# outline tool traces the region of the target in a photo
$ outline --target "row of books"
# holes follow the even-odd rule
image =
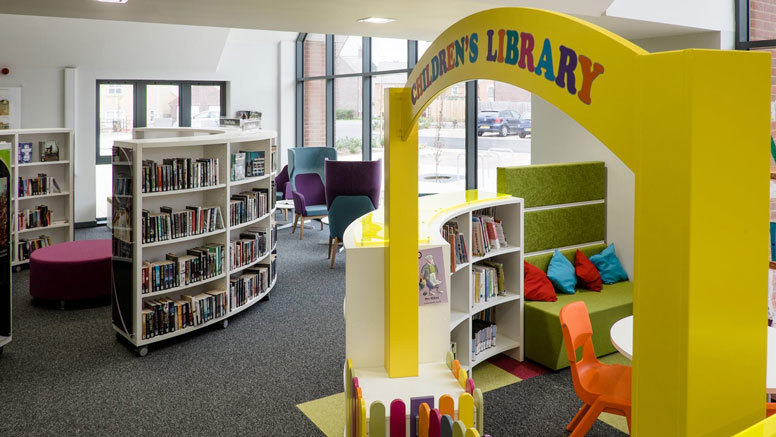
[[[497,332],[497,326],[494,320],[472,319],[472,353],[475,356],[492,347],[496,346]]]
[[[442,237],[450,244],[451,262],[451,270],[453,273],[456,269],[456,265],[469,262],[468,250],[464,236],[459,230],[457,222],[452,221],[445,224],[442,228]]]
[[[254,220],[268,213],[270,209],[270,190],[263,188],[255,188],[251,191],[247,191],[232,195],[230,199],[230,225],[233,226]]]
[[[20,230],[49,226],[52,222],[53,212],[45,205],[41,205],[33,209],[27,209],[17,212],[17,229]]]
[[[123,175],[114,177],[113,182],[113,195],[119,195],[132,196],[132,178],[127,175]]]
[[[224,254],[223,245],[210,244],[201,247],[197,247],[187,250],[186,255],[166,254],[166,260],[153,262],[144,262],[141,275],[142,281],[141,290],[142,294],[169,289],[194,283],[223,274],[223,262]]]
[[[504,268],[502,263],[488,260],[472,265],[472,305],[483,302],[486,302],[496,297],[505,293],[504,274]]]
[[[199,207],[195,206],[187,206],[184,211],[175,211],[170,207],[162,206],[159,213],[151,213],[147,210],[143,209],[141,220],[142,242],[147,243],[187,237],[215,231],[224,228],[220,207],[214,206]]]
[[[143,187],[142,192],[156,192],[188,189],[219,185],[219,160],[215,158],[202,158],[198,159],[186,158],[164,158],[161,164],[151,160],[144,160],[142,166]]]
[[[239,240],[230,241],[229,249],[231,268],[234,269],[247,265],[255,261],[267,253],[270,247],[270,229],[258,228],[249,228],[239,234]]]
[[[472,219],[472,252],[474,256],[484,256],[491,251],[502,247],[506,247],[507,243],[505,237],[501,220],[496,219],[491,215],[480,213],[473,214]]]
[[[251,177],[265,176],[265,151],[241,151],[231,155],[231,180],[234,181],[240,180]]]
[[[61,192],[59,185],[54,177],[48,176],[44,173],[39,173],[37,177],[33,178],[18,178],[18,197],[25,197],[57,193]]]
[[[225,316],[228,312],[228,305],[226,291],[222,290],[215,290],[195,295],[182,295],[179,299],[163,298],[145,300],[141,318],[142,339],[146,339],[205,323],[213,319]]]
[[[233,309],[241,306],[268,290],[270,283],[270,266],[267,264],[248,269],[242,274],[236,278],[230,279],[229,289],[231,309]]]
[[[52,244],[50,236],[42,235],[40,237],[29,239],[21,239],[17,242],[16,249],[16,261],[23,261],[29,259],[32,253],[39,248],[50,246]]]

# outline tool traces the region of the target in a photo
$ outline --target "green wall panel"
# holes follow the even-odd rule
[[[549,253],[545,254],[530,256],[526,256],[523,260],[546,272],[553,254]],[[594,244],[589,246],[579,248],[579,250],[589,258],[589,257],[597,254],[604,250],[607,246],[606,244]],[[576,250],[578,249],[567,249],[560,252],[573,264],[575,260]]]
[[[606,169],[603,162],[583,162],[585,163],[535,165],[497,168],[497,192],[507,194],[525,199],[525,208],[606,199]]]
[[[524,236],[526,253],[606,240],[606,207],[604,203],[525,212]]]

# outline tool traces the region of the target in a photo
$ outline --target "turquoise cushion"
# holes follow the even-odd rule
[[[316,205],[306,206],[306,216],[323,216],[327,215],[327,208],[325,204],[321,205]]]
[[[555,287],[558,292],[566,294],[574,294],[577,280],[575,269],[571,262],[562,255],[558,249],[555,249],[555,253],[550,261],[547,273],[548,277]]]
[[[598,270],[604,284],[613,284],[622,281],[628,281],[628,276],[626,271],[625,271],[616,255],[614,243],[611,243],[608,247],[598,254],[588,257]]]

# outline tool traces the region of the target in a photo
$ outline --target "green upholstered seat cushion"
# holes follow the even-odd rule
[[[327,209],[325,204],[321,204],[323,205],[316,205],[306,206],[306,215],[309,216],[323,216],[327,215]]]
[[[566,355],[559,319],[559,314],[562,307],[572,302],[583,301],[587,306],[593,331],[593,342],[597,357],[616,351],[610,340],[610,328],[616,321],[633,314],[633,282],[620,282],[615,284],[604,285],[601,292],[579,289],[573,294],[558,294],[557,302],[536,302],[528,301],[524,302],[525,326],[525,356],[530,359],[554,370],[562,369],[569,365]]]

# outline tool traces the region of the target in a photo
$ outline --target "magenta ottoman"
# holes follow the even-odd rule
[[[34,298],[64,301],[106,297],[110,295],[111,285],[111,239],[102,240],[84,240],[61,243],[36,250],[31,255],[29,268],[30,280],[30,293]]]

